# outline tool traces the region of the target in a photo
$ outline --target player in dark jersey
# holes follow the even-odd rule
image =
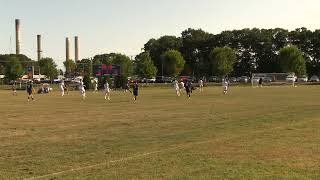
[[[259,87],[262,87],[263,79],[261,78],[259,78]]]
[[[125,83],[127,84],[124,84],[123,88],[125,93],[126,92],[129,91],[131,94],[132,92],[130,89],[129,82]]]
[[[191,96],[191,90],[192,92],[191,88],[191,85],[189,81],[185,81],[187,82],[184,82],[184,87],[186,91],[186,93],[188,97],[189,100]]]
[[[134,100],[135,103],[137,101],[138,91],[138,87],[139,89],[138,85],[137,81],[136,81],[133,86],[133,90]]]
[[[31,98],[33,102],[34,101],[33,92],[33,85],[31,80],[27,83],[27,89],[26,87],[27,90],[28,96],[28,100],[29,102]]]

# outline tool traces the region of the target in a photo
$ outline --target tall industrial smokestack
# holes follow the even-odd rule
[[[37,35],[37,57],[38,61],[42,58],[42,54],[41,43],[41,35]]]
[[[16,37],[16,53],[17,55],[20,54],[20,21],[19,19],[15,19],[15,23]]]
[[[79,61],[79,40],[78,36],[75,36],[74,41],[75,39],[75,62]]]
[[[69,52],[70,48],[70,40],[67,36],[66,41],[66,60],[70,60],[70,50]]]

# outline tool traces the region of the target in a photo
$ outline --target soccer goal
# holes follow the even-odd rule
[[[257,87],[261,85],[259,83],[261,80],[262,84],[261,83],[262,87],[264,85],[270,86],[271,85],[288,85],[295,86],[295,82],[297,79],[294,73],[253,73],[251,79],[252,87]]]

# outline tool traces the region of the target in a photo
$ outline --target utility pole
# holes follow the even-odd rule
[[[164,57],[162,55],[161,60],[162,72],[162,79],[163,77],[163,65]]]

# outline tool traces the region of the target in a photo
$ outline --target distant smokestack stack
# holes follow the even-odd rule
[[[42,58],[42,54],[41,43],[41,35],[37,35],[37,57],[38,61]]]
[[[75,36],[75,40],[74,38],[75,42],[75,62],[79,61],[79,40],[78,36]]]
[[[17,55],[20,54],[20,21],[19,19],[15,19],[15,23],[16,35],[16,53]]]
[[[70,60],[70,50],[69,52],[70,48],[70,41],[68,37],[66,39],[66,60]]]

